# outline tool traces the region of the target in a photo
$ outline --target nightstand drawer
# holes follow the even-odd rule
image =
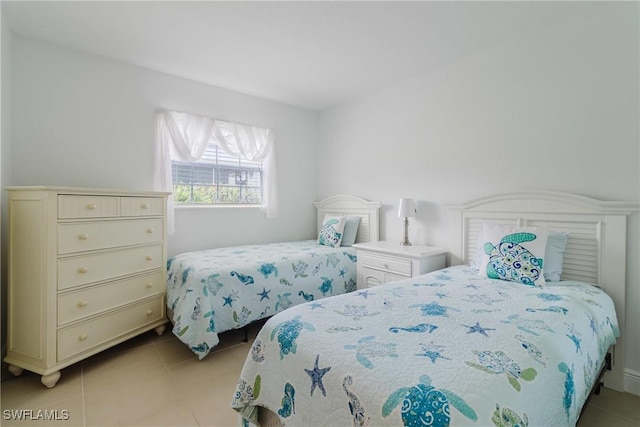
[[[382,270],[365,267],[363,266],[361,269],[361,278],[358,279],[363,282],[358,286],[366,288],[378,286],[393,281],[405,279],[409,277],[395,274]]]
[[[411,277],[412,265],[410,260],[398,258],[386,255],[384,256],[379,256],[375,254],[367,253],[362,253],[358,255],[358,262],[364,267],[389,271],[407,277]]]

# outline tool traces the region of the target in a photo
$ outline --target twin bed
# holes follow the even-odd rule
[[[335,247],[319,244],[317,239],[304,241],[241,246],[183,253],[168,259],[167,308],[168,316],[173,322],[173,333],[202,360],[219,342],[218,334],[229,330],[243,328],[253,322],[270,316],[299,304],[356,290],[356,258],[354,249],[349,242]],[[380,204],[352,196],[338,195],[316,203],[319,232],[325,217],[347,217],[356,219],[355,243],[378,240],[378,213]]]
[[[242,416],[244,424],[271,425],[498,425],[575,425],[592,388],[600,383],[608,355],[613,355],[606,385],[622,390],[622,341],[618,319],[624,319],[626,217],[638,203],[601,202],[579,196],[555,193],[518,193],[485,198],[452,207],[451,267],[410,279],[297,305],[270,318],[256,337],[239,379],[232,405]],[[533,240],[544,241],[548,230],[569,236],[560,262],[561,278],[542,279],[542,270],[536,272],[539,260],[528,251]],[[510,227],[508,233],[487,245],[488,225]],[[477,269],[469,267],[477,253],[490,259]]]
[[[423,276],[291,308],[267,322],[257,337],[243,370],[232,405],[248,420],[258,424],[257,406],[276,412],[285,425],[316,426],[378,425],[489,425],[492,421],[498,425],[574,425],[609,346],[614,344],[618,331],[611,300],[600,290],[579,282],[547,286],[543,289],[526,289],[494,279],[479,279],[477,273],[466,267],[457,266]]]

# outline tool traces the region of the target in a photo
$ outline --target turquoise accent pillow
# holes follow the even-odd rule
[[[342,239],[341,246],[350,247],[354,245],[357,235],[357,233],[361,219],[361,216],[347,216],[346,218],[344,230]]]
[[[485,224],[479,241],[482,249],[479,272],[484,277],[515,282],[528,286],[542,287],[545,282],[543,271],[545,251],[549,231],[543,227],[508,227]]]
[[[343,238],[343,234],[346,218],[345,216],[327,215],[323,218],[322,226],[319,234],[318,241],[319,245],[324,245],[332,247],[339,247]]]
[[[544,256],[544,266],[543,273],[545,282],[553,282],[560,281],[562,272],[564,254],[568,242],[569,232],[561,232],[549,231]],[[480,270],[484,252],[482,242],[479,241],[479,245],[477,250],[473,258],[470,263],[470,267],[475,270]],[[480,241],[483,237],[481,232]]]
[[[544,275],[545,281],[551,282],[560,281],[562,270],[564,253],[567,245],[569,234],[568,232],[556,232],[550,231],[548,237],[545,251],[544,266]]]

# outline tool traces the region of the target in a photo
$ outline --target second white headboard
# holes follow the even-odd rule
[[[595,283],[612,297],[614,302],[622,335],[618,340],[614,352],[613,369],[605,378],[606,386],[620,391],[624,389],[624,344],[626,285],[626,217],[639,209],[638,201],[602,201],[574,194],[544,191],[530,191],[498,194],[480,198],[458,205],[448,205],[453,216],[451,234],[452,239],[451,250],[452,264],[467,264],[476,252],[482,222],[523,226],[544,226],[553,231],[569,231],[569,238],[563,261],[562,280],[576,280]]]
[[[326,214],[337,215],[349,215],[361,217],[361,221],[357,232],[356,243],[360,243],[379,240],[379,210],[381,206],[381,202],[372,202],[356,196],[348,195],[335,195],[313,203],[317,210],[317,226],[318,232],[321,228],[323,219]]]

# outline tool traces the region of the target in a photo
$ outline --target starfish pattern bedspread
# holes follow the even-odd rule
[[[607,352],[619,334],[613,302],[609,296],[593,285],[574,281],[549,283],[542,289],[500,280],[481,278],[467,266],[457,266],[417,277],[293,307],[269,319],[256,338],[243,368],[231,406],[242,415],[244,424],[257,423],[258,407],[264,407],[277,414],[285,425],[300,426],[416,426],[421,425],[574,426]]]
[[[355,290],[356,286],[356,261],[355,250],[350,247],[332,247],[320,245],[314,240],[231,247],[183,253],[170,258],[167,263],[167,305],[173,312],[173,333],[202,359],[219,343],[218,333],[242,327],[252,322],[272,315],[294,305]]]

